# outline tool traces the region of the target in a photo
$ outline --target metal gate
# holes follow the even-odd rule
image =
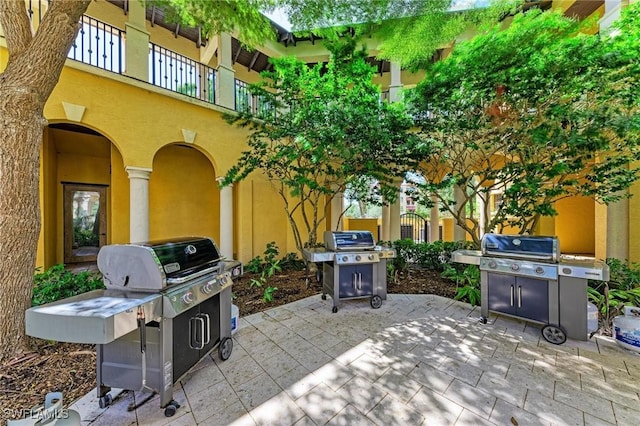
[[[428,228],[428,220],[417,213],[409,212],[404,214],[400,215],[400,235],[401,239],[411,239],[417,243],[429,241]]]

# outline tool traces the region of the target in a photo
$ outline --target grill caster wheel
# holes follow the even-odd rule
[[[99,398],[99,406],[102,410],[103,409],[107,407],[112,404],[113,399],[111,395],[109,394],[107,394],[102,397]]]
[[[225,337],[227,338],[223,338],[220,344],[219,349],[219,353],[220,359],[224,361],[228,359],[231,355],[233,348],[233,342],[231,338]]]
[[[322,294],[321,297],[322,300],[326,300],[327,298],[326,294]]]
[[[338,311],[338,309],[335,305],[332,309],[332,313],[337,313]]]
[[[370,304],[373,309],[377,309],[381,307],[382,303],[382,300],[380,296],[376,295],[373,295],[370,300]]]
[[[483,316],[479,319],[479,322],[483,324],[487,324],[487,317]]]
[[[172,400],[166,407],[164,413],[165,417],[172,417],[180,406],[181,405],[177,402]]]
[[[545,325],[541,331],[542,335],[546,341],[553,344],[560,345],[566,342],[567,338],[566,332],[559,326],[549,325]]]

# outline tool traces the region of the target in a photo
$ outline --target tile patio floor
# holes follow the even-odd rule
[[[315,296],[241,319],[230,360],[223,362],[218,359],[217,350],[200,362],[191,373],[174,388],[174,397],[181,405],[174,417],[165,417],[157,396],[135,411],[127,412],[127,406],[143,394],[121,393],[107,409],[99,409],[94,390],[71,407],[80,412],[84,425],[284,425],[457,425],[640,425],[640,355],[621,349],[609,339],[600,338],[589,342],[568,341],[562,346],[551,345],[541,338],[538,328],[509,318],[492,316],[488,325],[478,324],[479,313],[467,304],[436,296],[392,294],[379,310],[370,309],[367,298],[343,302],[338,314],[331,314],[331,299],[324,301]]]

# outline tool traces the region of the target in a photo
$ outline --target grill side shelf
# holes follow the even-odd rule
[[[106,344],[138,328],[137,317],[139,309],[143,310],[146,322],[158,321],[162,313],[162,300],[160,294],[114,292],[107,290],[95,290],[83,294],[51,303],[31,308],[26,311],[26,334],[33,337],[63,342],[95,344]]]

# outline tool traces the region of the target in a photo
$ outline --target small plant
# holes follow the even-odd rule
[[[251,273],[260,273],[262,269],[263,261],[261,257],[260,256],[256,256],[244,265],[244,270]]]
[[[265,262],[260,262],[260,258],[259,256],[251,260],[250,263],[257,259],[252,266],[253,268],[259,261],[259,269],[255,272],[260,274],[259,278],[254,278],[250,280],[250,287],[261,287],[277,272],[281,270],[280,262],[277,258],[279,252],[275,242],[269,242],[264,253]]]
[[[299,259],[297,253],[290,252],[283,257],[280,262],[281,269],[284,271],[299,271],[304,270],[306,266],[306,261]]]
[[[66,270],[63,264],[58,264],[40,273],[38,268],[34,277],[35,283],[32,298],[32,306],[37,306],[80,294],[93,290],[105,288],[101,276],[98,274],[86,271],[78,273],[74,273]]]
[[[473,306],[479,305],[481,300],[480,279],[480,269],[475,265],[468,265],[462,270],[456,268],[450,265],[447,265],[441,276],[456,282],[457,292],[453,299],[458,300],[466,300]]]
[[[277,287],[267,286],[264,290],[263,296],[263,300],[266,302],[272,302],[273,300],[273,293],[279,289]]]

